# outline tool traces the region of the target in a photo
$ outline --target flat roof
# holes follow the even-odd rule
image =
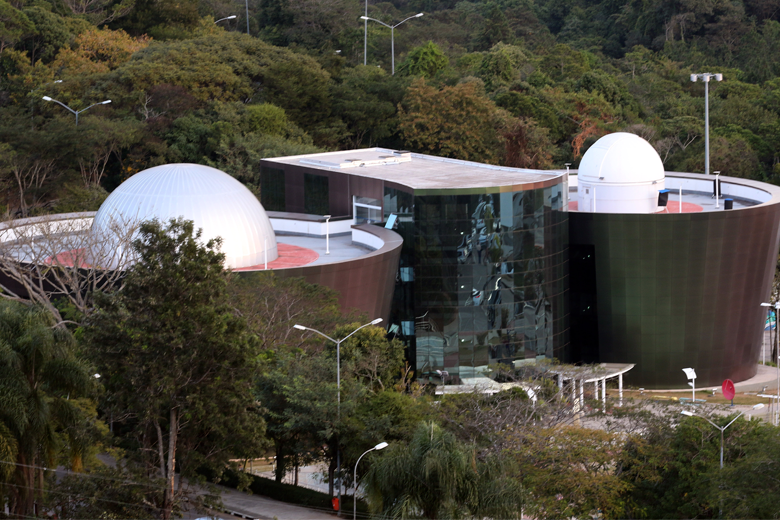
[[[534,189],[533,184],[546,185],[566,175],[566,171],[550,171],[513,168],[381,148],[362,149],[263,159],[268,161],[328,171],[338,171],[346,174],[382,180],[406,186],[416,190],[448,190],[490,188],[505,188],[497,191],[516,191],[512,188]]]

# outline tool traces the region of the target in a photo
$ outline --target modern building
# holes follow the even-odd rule
[[[664,171],[655,151],[643,140],[635,135],[615,133],[604,137],[588,150],[570,184],[572,204],[569,216],[570,230],[571,317],[572,357],[585,361],[635,362],[636,366],[626,378],[635,385],[652,388],[686,385],[682,368],[695,368],[698,386],[719,386],[726,379],[742,381],[755,375],[762,346],[766,309],[759,305],[769,299],[780,243],[780,187],[750,180],[693,174]],[[661,200],[661,206],[647,207],[651,199]],[[624,200],[633,200],[629,207]]]
[[[267,159],[261,161],[261,200],[224,172],[200,165],[165,165],[136,174],[114,191],[97,212],[13,221],[0,227],[0,242],[25,262],[85,264],[113,269],[127,261],[122,244],[111,242],[118,226],[155,217],[163,221],[178,215],[193,220],[205,239],[221,237],[227,265],[241,276],[272,268],[278,276],[300,276],[339,291],[341,307],[384,319],[389,332],[406,341],[408,358],[418,378],[451,385],[483,383],[508,368],[552,357],[566,363],[601,363],[605,371],[560,373],[560,380],[578,380],[580,396],[585,383],[601,386],[602,397],[609,377],[648,388],[686,385],[683,367],[697,370],[697,386],[719,386],[724,379],[745,380],[756,373],[766,314],[760,303],[768,301],[780,245],[780,187],[736,178],[664,171],[660,158],[649,144],[633,134],[617,133],[605,136],[588,149],[577,172],[524,170],[376,148]],[[71,236],[80,245],[35,256],[54,237]]]
[[[686,385],[682,368],[695,367],[699,386],[720,385],[724,379],[745,380],[756,373],[766,311],[759,304],[768,300],[780,242],[780,188],[759,182],[720,176],[715,198],[713,176],[667,172],[653,147],[636,135],[619,133],[604,136],[584,155],[578,172],[521,170],[376,148],[270,159],[262,161],[261,201],[268,210],[340,215],[362,222],[386,223],[391,218],[404,241],[393,297],[390,328],[409,344],[408,356],[419,377],[455,383],[493,375],[498,365],[516,366],[540,356],[564,361],[634,364],[626,382],[648,388]]]
[[[566,173],[514,169],[377,148],[263,160],[261,174],[261,201],[267,210],[329,214],[354,218],[356,222],[383,222],[396,217],[395,228],[404,241],[396,283],[389,329],[407,342],[409,362],[417,369],[417,377],[457,383],[483,377],[501,364],[509,366],[540,357],[568,359],[569,346],[568,303],[568,190]]]

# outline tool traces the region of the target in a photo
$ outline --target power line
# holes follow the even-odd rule
[[[27,468],[38,469],[45,471],[66,472],[67,475],[77,476],[83,478],[94,478],[109,481],[118,482],[161,489],[162,490],[166,489],[166,487],[150,483],[137,482],[127,479],[112,478],[88,473],[72,472],[66,469],[59,470],[56,468],[50,468],[42,466],[24,464],[10,461],[0,460],[0,464],[4,464]]]

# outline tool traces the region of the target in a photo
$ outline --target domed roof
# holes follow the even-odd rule
[[[588,149],[579,165],[578,177],[591,183],[610,184],[640,184],[656,182],[665,179],[663,164],[658,154],[649,142],[634,134],[621,132],[617,132],[602,137]]]
[[[278,257],[275,235],[266,212],[255,196],[240,182],[218,169],[196,164],[168,164],[147,169],[132,176],[111,193],[101,206],[95,217],[91,232],[105,237],[114,236],[116,223],[135,224],[155,218],[164,223],[173,218],[181,217],[194,221],[195,229],[202,228],[202,242],[218,237],[223,239],[221,250],[225,255],[225,267],[238,268],[261,264],[265,261],[264,246],[268,248],[267,261],[272,261]]]

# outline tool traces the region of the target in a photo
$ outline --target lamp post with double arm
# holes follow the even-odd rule
[[[360,330],[368,326],[377,324],[383,321],[381,317],[361,326],[354,330],[346,336],[338,340],[334,339],[318,330],[300,325],[295,323],[294,328],[303,331],[307,330],[315,333],[327,339],[336,344],[337,370],[337,416],[339,423],[340,421],[340,358],[340,344]],[[341,516],[341,469],[340,448],[337,441],[337,445],[336,449],[337,455],[337,476],[339,484],[338,487],[338,495],[339,503],[338,516]]]
[[[415,18],[421,17],[425,14],[421,12],[415,15],[409,17],[394,25],[390,25],[379,20],[365,16],[361,16],[360,18],[366,21],[371,20],[391,29],[391,65],[392,75],[394,75],[394,29],[409,20]]]
[[[79,114],[84,112],[97,105],[103,105],[111,103],[111,99],[96,103],[78,111],[73,109],[61,102],[57,100],[53,99],[48,96],[43,96],[42,99],[46,101],[56,103],[65,108],[69,111],[75,115],[76,121],[76,125],[78,125],[79,118]]]

